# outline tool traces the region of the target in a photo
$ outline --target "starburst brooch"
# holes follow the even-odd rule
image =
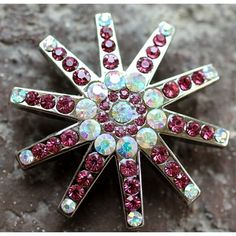
[[[133,229],[143,226],[144,220],[140,157],[141,151],[164,176],[184,199],[189,203],[193,202],[200,194],[200,190],[162,138],[161,134],[169,135],[220,146],[226,146],[229,138],[229,133],[226,129],[165,109],[166,105],[174,102],[185,96],[209,85],[219,79],[218,73],[212,65],[206,65],[179,75],[163,80],[154,84],[150,84],[151,80],[161,61],[172,39],[175,30],[173,26],[165,22],[161,22],[158,27],[149,38],[125,72],[123,69],[113,22],[110,13],[96,14],[96,21],[101,67],[101,76],[99,77],[57,40],[50,35],[40,43],[40,48],[45,56],[70,80],[77,89],[80,95],[72,95],[15,87],[12,91],[10,101],[18,107],[51,114],[74,120],[74,124],[43,139],[17,152],[17,159],[23,169],[28,168],[85,144],[89,141],[90,145],[79,166],[59,206],[60,211],[65,215],[70,217],[74,215],[79,206],[113,156],[116,160],[126,223],[128,227]]]

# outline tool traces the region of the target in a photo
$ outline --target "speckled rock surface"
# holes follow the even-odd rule
[[[99,64],[94,21],[94,13],[108,11],[113,14],[119,43],[124,65],[129,64],[145,41],[161,20],[172,22],[177,28],[176,36],[155,77],[155,81],[186,71],[204,64],[213,63],[221,75],[221,80],[213,85],[175,104],[171,108],[197,118],[226,127],[232,132],[229,147],[221,149],[166,137],[168,143],[202,190],[202,196],[189,208],[184,203],[155,169],[143,157],[142,166],[144,195],[145,217],[146,224],[140,231],[236,231],[236,124],[236,66],[236,6],[224,5],[109,5],[10,5],[0,5],[0,154],[0,231],[125,231],[118,181],[114,159],[109,165],[82,205],[73,219],[66,219],[57,212],[57,206],[82,157],[81,151],[74,151],[52,160],[25,172],[19,168],[14,156],[15,151],[53,132],[65,127],[68,123],[17,110],[8,105],[9,94],[13,86],[31,87],[35,89],[49,90],[61,92],[75,93],[70,83],[57,74],[50,67],[38,50],[37,44],[49,33],[55,36],[98,73]]]

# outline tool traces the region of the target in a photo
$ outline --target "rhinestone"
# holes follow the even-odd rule
[[[143,128],[139,130],[136,136],[137,143],[143,148],[148,149],[152,148],[156,143],[157,141],[157,135],[153,129],[149,128]]]
[[[118,67],[119,63],[119,60],[115,54],[106,54],[103,59],[103,64],[106,69],[111,70],[112,70]]]
[[[64,95],[65,96],[60,96],[58,99],[57,103],[56,108],[58,111],[59,112],[64,114],[68,114],[72,112],[74,110],[75,104],[74,100],[70,96]]]
[[[97,120],[99,123],[103,123],[108,121],[109,119],[109,114],[103,111],[101,112],[97,115]]]
[[[11,98],[11,102],[16,103],[22,103],[24,101],[27,94],[27,91],[26,91],[22,89],[15,89],[12,91]]]
[[[217,77],[218,75],[218,73],[215,68],[211,65],[204,67],[202,70],[205,75],[205,76],[207,79],[211,79]]]
[[[162,90],[165,96],[169,98],[174,98],[178,96],[180,91],[179,92],[179,88],[176,82],[172,81],[171,81],[169,82],[168,82],[164,85]]]
[[[129,97],[130,93],[128,89],[126,88],[124,88],[119,91],[120,95],[120,98],[125,99],[127,99]]]
[[[68,191],[68,196],[73,200],[78,202],[79,201],[84,197],[85,193],[85,191],[83,187],[77,184],[70,186],[69,190]]]
[[[115,129],[115,135],[118,137],[122,137],[126,135],[126,127],[124,126],[116,126]]]
[[[136,66],[138,70],[142,73],[147,73],[151,71],[153,67],[153,63],[152,60],[147,57],[141,57],[137,62]]]
[[[200,133],[201,137],[205,140],[211,140],[214,136],[214,132],[215,132],[214,128],[206,125],[204,125],[201,130]]]
[[[90,186],[93,181],[93,177],[91,173],[90,172],[86,170],[83,170],[79,172],[76,178],[76,182],[81,186],[86,187]]]
[[[103,51],[104,51],[109,53],[115,50],[116,46],[115,42],[113,40],[109,39],[103,41],[101,46],[102,46]]]
[[[168,127],[172,132],[176,133],[180,133],[184,131],[185,125],[186,123],[183,117],[176,115],[170,115],[168,118]]]
[[[184,190],[184,195],[190,200],[192,200],[196,198],[199,194],[199,190],[196,185],[189,183],[191,184],[188,184]]]
[[[157,89],[150,89],[146,90],[143,97],[145,104],[149,107],[154,108],[158,108],[163,105],[164,101],[164,98],[161,92]]]
[[[86,98],[79,101],[76,106],[76,115],[78,119],[82,120],[86,120],[92,118],[96,115],[97,111],[97,108],[96,103],[89,99]]]
[[[107,121],[104,125],[104,130],[107,132],[113,132],[115,127],[114,123],[110,121],[108,123]]]
[[[180,167],[178,163],[174,161],[168,161],[165,166],[164,171],[168,176],[172,177],[176,177],[178,175],[180,171]]]
[[[154,44],[157,46],[162,47],[166,44],[166,40],[165,36],[161,34],[157,34],[153,39]]]
[[[100,14],[100,15],[98,19],[99,25],[102,26],[109,26],[110,25],[112,21],[111,16],[109,13],[104,13]]]
[[[166,162],[169,157],[169,153],[166,147],[162,146],[157,146],[153,147],[153,148],[151,152],[151,156],[153,160],[156,164],[161,164],[165,162]]]
[[[145,89],[146,85],[146,78],[142,75],[139,73],[132,73],[126,76],[126,85],[129,90],[133,92],[141,92]]]
[[[152,109],[152,110],[148,112],[147,117],[147,123],[150,124],[148,125],[154,129],[158,130],[164,128],[166,124],[167,120],[166,114],[161,110],[159,109]]]
[[[199,134],[201,127],[199,123],[195,121],[189,121],[187,124],[186,128],[186,132],[189,136],[194,137]]]
[[[22,150],[24,151],[20,152],[19,157],[20,162],[24,165],[28,165],[30,164],[34,161],[34,157],[31,151],[29,150]]]
[[[89,72],[84,68],[81,68],[77,70],[73,73],[73,81],[78,85],[83,86],[87,84],[91,79],[91,76]]]
[[[49,153],[49,152],[46,145],[42,143],[39,143],[35,144],[32,148],[32,152],[36,159],[40,160],[46,157]]]
[[[47,51],[51,52],[53,49],[57,47],[57,43],[56,39],[51,36],[49,36],[44,40],[43,44],[43,48]]]
[[[83,121],[80,126],[79,131],[79,132],[83,139],[88,140],[93,140],[97,138],[100,134],[101,133],[101,129],[100,125],[97,121],[92,119],[88,119],[88,120]]]
[[[107,88],[108,88],[112,90],[119,90],[124,87],[125,87],[125,79],[124,74],[118,71],[110,71],[112,72],[108,72],[105,76],[104,82]]]
[[[108,134],[101,134],[100,137],[99,135],[95,141],[95,144],[94,144],[96,151],[103,155],[108,155],[112,154],[115,150],[116,146],[116,142],[112,135]]]
[[[76,70],[76,67],[77,69],[79,63],[75,58],[71,57],[67,57],[63,60],[62,64],[63,68],[67,71],[70,72]]]
[[[124,181],[124,183],[123,188],[125,193],[129,195],[135,195],[139,193],[140,189],[140,184],[139,180],[135,177],[131,177],[133,178],[126,178]],[[137,174],[137,170],[136,169],[136,173],[135,175]]]
[[[166,22],[162,22],[159,24],[160,32],[161,34],[165,36],[169,36],[173,33],[174,29],[174,27]]]
[[[99,104],[99,108],[105,111],[110,109],[110,104],[108,100],[104,100]]]
[[[92,84],[88,87],[88,88],[87,92],[90,99],[94,101],[99,103],[105,99],[108,95],[108,91],[106,87],[103,83],[97,82]]]
[[[137,211],[132,211],[128,214],[127,219],[127,221],[130,226],[135,227],[139,226],[141,225],[143,221],[143,217],[141,213]]]
[[[129,125],[127,128],[128,132],[130,135],[134,135],[138,132],[138,128],[137,125],[133,124]]]
[[[205,78],[206,78],[204,73],[201,71],[197,71],[193,73],[191,77],[193,82],[197,85],[200,85],[204,83],[205,82]]]
[[[118,96],[116,92],[112,91],[111,91],[108,96],[109,100],[112,102],[116,102],[118,100]]]
[[[105,39],[108,39],[112,37],[113,36],[113,32],[111,28],[107,27],[102,27],[100,31],[100,36]]]
[[[38,93],[38,92],[33,91],[29,91],[26,96],[25,98],[25,102],[29,105],[31,106],[38,105],[40,101],[40,97]]]
[[[188,76],[183,76],[179,78],[178,83],[181,90],[186,91],[190,89],[192,85],[191,78]]]
[[[60,47],[56,47],[58,48],[54,48],[52,52],[52,56],[55,60],[60,61],[64,59],[66,57],[67,53],[65,49]]]
[[[44,94],[46,95],[42,95],[40,100],[40,104],[42,108],[47,109],[52,109],[54,107],[56,102],[55,101],[55,97],[53,95],[49,94]]]
[[[119,101],[121,102],[118,102],[113,106],[111,112],[113,120],[114,118],[117,122],[121,123],[125,123],[130,121],[137,117],[137,113],[135,111],[128,102],[124,101]]]
[[[219,143],[226,143],[228,139],[228,135],[227,130],[226,130],[222,128],[218,128],[215,132],[214,136],[215,140]]]
[[[141,200],[138,196],[134,196],[130,195],[131,196],[127,196],[125,200],[125,208],[129,211],[133,211],[139,209],[141,206]]]
[[[105,162],[104,157],[97,153],[98,152],[94,152],[92,153],[91,153],[86,157],[85,162],[85,166],[86,170],[88,170],[92,172],[97,173],[101,171],[104,166]]]
[[[190,181],[187,175],[186,174],[181,172],[182,173],[180,173],[174,178],[174,182],[177,187],[177,188],[182,189],[183,189],[188,185]]]
[[[75,211],[76,207],[76,202],[75,202],[72,200],[68,198],[65,198],[61,204],[61,208],[64,213],[69,214],[73,213]]]
[[[160,53],[160,51],[158,47],[156,46],[149,46],[146,50],[147,56],[152,59],[155,59],[159,57]]]
[[[120,161],[120,171],[123,176],[127,177],[136,176],[138,171],[138,169],[137,165],[135,161],[131,159],[124,159]]]
[[[56,137],[52,137],[48,139],[46,145],[47,148],[49,152],[53,153],[53,154],[57,153],[61,150],[62,146],[60,139]]]
[[[65,131],[60,135],[61,143],[66,147],[71,147],[75,145],[79,140],[79,136],[78,136],[77,132],[71,129]]]
[[[131,158],[135,156],[138,150],[138,146],[134,138],[133,138],[129,136],[126,136],[118,140],[116,150],[119,155],[123,158]]]

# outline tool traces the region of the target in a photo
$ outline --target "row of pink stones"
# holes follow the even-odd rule
[[[90,153],[86,156],[81,169],[80,169],[72,183],[68,189],[67,194],[67,196],[76,202],[80,202],[84,197],[89,188],[95,180],[95,179],[99,173],[103,170],[105,163],[105,159],[103,156],[96,152],[91,152],[93,153]]]
[[[209,140],[213,139],[215,131],[216,130],[212,127],[207,125],[201,125],[199,122],[195,121],[186,121],[184,118],[184,117],[177,115],[170,115],[168,119],[168,127],[172,132],[177,133],[182,133],[184,132],[191,137],[195,137],[195,136],[199,135],[205,140]]]
[[[172,180],[176,187],[181,190],[185,189],[186,186],[190,183],[190,179],[188,177],[181,168],[181,166],[175,161],[171,158],[169,152],[166,147],[165,147],[161,145],[156,145],[158,146],[153,147],[151,151],[151,155],[152,160],[156,165],[160,165],[164,164],[164,174],[168,176],[169,177],[173,178]]]
[[[56,154],[65,149],[76,145],[79,141],[79,135],[75,130],[71,129],[65,131],[60,135],[51,137],[43,142],[38,143],[33,146],[32,146],[31,150],[37,162],[38,161],[39,161]]]
[[[147,111],[147,109],[145,105],[142,101],[142,99],[140,95],[136,93],[132,93],[126,88],[124,88],[119,91],[110,91],[107,99],[103,100],[100,104],[99,107],[102,111],[97,115],[97,120],[104,125],[103,126],[103,127],[106,132],[112,132],[114,131],[116,136],[118,137],[122,137],[126,135],[126,134],[135,135],[138,131],[139,127],[144,125],[145,121],[145,115]],[[140,116],[134,120],[134,123],[132,123],[127,126],[116,126],[114,122],[110,120],[108,112],[112,106],[112,104],[118,100],[119,98],[124,100],[125,99],[131,103],[132,105],[136,107],[136,111]]]
[[[154,36],[153,41],[154,45],[148,46],[146,50],[146,56],[142,57],[139,58],[136,65],[137,69],[142,73],[149,73],[153,68],[153,60],[157,59],[160,55],[160,53],[161,53],[159,48],[165,46],[166,44],[166,38],[165,36],[161,34],[158,34]]]
[[[68,114],[72,112],[74,110],[75,106],[75,102],[71,97],[66,95],[62,96],[60,96],[56,99],[57,98],[53,95],[49,94],[42,95],[40,96],[38,92],[34,91],[29,91],[26,95],[25,100],[24,100],[28,105],[33,106],[39,105],[43,108],[49,110],[47,109],[52,109],[56,106],[57,111],[64,114]]]
[[[79,64],[78,60],[73,57],[69,56],[67,56],[67,51],[62,47],[57,47],[52,50],[52,57],[57,61],[62,61],[62,66],[65,71],[69,72],[73,72],[72,78],[75,83],[80,86],[86,85],[91,79],[91,76],[89,72],[84,68],[83,67],[79,68]]]
[[[184,91],[190,90],[192,86],[193,82],[196,85],[201,85],[205,82],[206,78],[204,72],[200,70],[194,72],[190,75],[183,76],[176,80],[178,81],[174,82],[176,81],[172,81],[165,83],[162,89],[163,94],[168,98],[172,98],[171,99],[175,98],[179,95],[181,90]]]

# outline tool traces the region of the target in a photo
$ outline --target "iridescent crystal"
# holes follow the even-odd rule
[[[199,194],[199,190],[196,185],[190,183],[190,184],[187,185],[184,190],[184,195],[190,200],[192,200],[196,198]]]
[[[90,119],[83,121],[80,126],[79,131],[80,134],[83,139],[88,140],[93,140],[97,138],[100,135],[101,131],[101,127],[99,123],[96,120]]]
[[[153,129],[149,128],[143,128],[139,130],[136,136],[136,140],[139,145],[143,148],[148,149],[152,148],[156,144],[157,140],[157,135],[155,131]]]
[[[34,157],[31,151],[29,150],[22,150],[24,151],[20,152],[19,157],[20,162],[24,165],[28,165],[30,164],[34,161]]]
[[[86,120],[92,118],[96,115],[97,111],[97,107],[95,102],[89,99],[86,98],[79,101],[76,106],[76,115],[78,119],[82,120]]]
[[[119,90],[124,87],[125,87],[125,79],[124,74],[118,71],[110,71],[112,72],[108,72],[105,76],[104,82],[107,88],[108,88],[112,90]]]
[[[135,156],[138,150],[138,146],[137,143],[134,138],[133,138],[129,136],[125,136],[125,137],[119,139],[117,143],[116,150],[119,156],[121,156],[123,158],[131,158]]]
[[[163,105],[164,99],[164,98],[161,92],[157,89],[150,89],[146,90],[143,97],[145,104],[149,107],[154,108],[158,108]]]
[[[211,79],[216,77],[218,76],[218,72],[216,70],[212,65],[209,65],[205,67],[204,66],[203,70],[202,70],[205,75],[205,76],[207,79]]]
[[[152,110],[148,112],[146,120],[150,127],[152,127],[154,129],[159,130],[165,127],[167,120],[166,114],[161,110],[159,109],[152,109]]]
[[[53,51],[53,49],[57,47],[57,43],[56,39],[51,36],[49,36],[44,40],[43,44],[43,48],[47,51],[49,52]]]
[[[88,93],[88,97],[92,100],[99,103],[105,99],[108,95],[108,90],[104,84],[99,82],[94,82],[96,83],[92,83],[88,88],[87,93]]]
[[[143,221],[143,217],[141,213],[137,211],[132,211],[128,214],[127,218],[127,222],[130,226],[135,227],[139,226],[141,225]]]
[[[129,90],[135,92],[141,92],[145,89],[146,85],[146,79],[142,74],[138,73],[132,73],[128,75],[126,75],[126,85]]]
[[[137,117],[137,113],[136,112],[131,106],[128,102],[124,101],[119,101],[121,102],[118,102],[113,106],[111,112],[113,120],[114,118],[117,122],[121,123],[125,123],[130,121],[136,118]]]
[[[159,23],[160,33],[167,37],[168,36],[169,36],[173,33],[174,29],[174,27],[166,22],[161,22],[160,25]]]
[[[112,135],[108,134],[100,134],[95,141],[94,146],[96,151],[101,154],[106,156],[112,154],[115,150],[116,146],[116,142]]]
[[[10,100],[12,101],[10,102],[17,103],[21,103],[25,100],[27,93],[28,92],[22,89],[14,89],[12,92]]]
[[[110,13],[104,13],[100,14],[100,15],[98,19],[99,25],[102,26],[108,26],[110,25],[112,21]]]
[[[76,208],[76,201],[75,203],[72,199],[68,198],[65,198],[61,204],[61,208],[64,213],[69,214],[70,214],[74,212]]]
[[[223,128],[219,128],[215,130],[214,136],[215,140],[219,143],[226,143],[228,139],[228,134],[227,130],[226,130]]]

